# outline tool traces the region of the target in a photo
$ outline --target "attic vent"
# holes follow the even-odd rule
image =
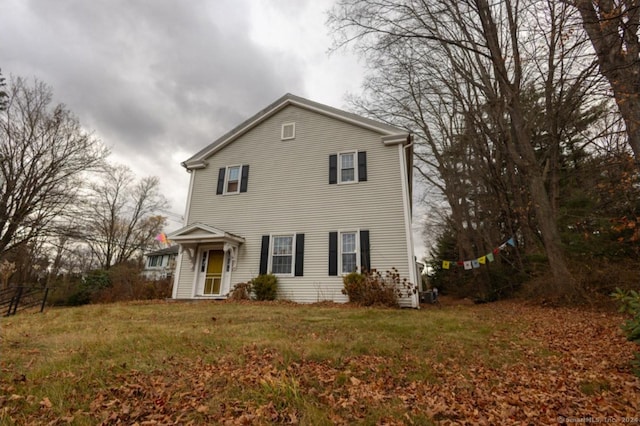
[[[295,137],[295,123],[284,123],[282,126],[281,136],[281,140],[287,140],[294,139]]]

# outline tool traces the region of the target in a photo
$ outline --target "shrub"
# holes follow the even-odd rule
[[[163,299],[171,296],[172,284],[172,278],[167,278],[160,280],[148,280],[140,274],[141,268],[137,265],[132,263],[115,265],[108,270],[95,270],[89,272],[83,277],[68,276],[55,278],[54,286],[56,290],[49,301],[54,305],[70,305],[74,306],[92,303],[109,303],[121,301]]]
[[[628,340],[640,345],[640,293],[634,290],[623,290],[618,288],[612,295],[613,298],[621,304],[619,312],[630,314],[631,316],[622,326]],[[634,360],[632,362],[632,367],[635,375],[640,377],[640,352],[636,352]]]
[[[252,289],[251,286],[251,282],[247,282],[245,283],[239,283],[234,286],[229,297],[230,300],[248,300],[252,297],[250,297]]]
[[[417,290],[416,286],[408,282],[406,278],[401,279],[397,269],[393,268],[390,271],[386,271],[384,276],[379,272],[375,270],[362,272],[364,273],[353,272],[347,275],[343,279],[344,286],[342,293],[348,296],[351,303],[365,306],[380,305],[390,307],[399,307],[399,298],[415,293]]]
[[[272,274],[263,274],[258,276],[250,281],[251,288],[252,288],[255,295],[256,299],[261,301],[268,300],[275,300],[277,295],[277,277]]]
[[[365,274],[360,273],[356,272],[351,272],[351,273],[343,277],[344,288],[342,291],[342,293],[348,296],[350,302],[355,303],[359,303],[365,299],[367,291],[367,286]]]

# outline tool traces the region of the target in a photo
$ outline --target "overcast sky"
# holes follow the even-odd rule
[[[52,87],[56,103],[66,104],[85,128],[94,132],[112,151],[111,161],[126,164],[139,176],[155,175],[160,178],[163,192],[171,204],[169,210],[179,216],[184,212],[189,176],[179,164],[218,137],[286,93],[291,93],[339,108],[348,109],[344,98],[347,93],[360,94],[363,68],[356,57],[345,51],[328,54],[332,39],[325,24],[327,11],[332,5],[332,0],[3,0],[0,14],[0,68],[7,81],[11,75],[39,79]],[[172,214],[169,229],[176,229],[183,224]],[[415,235],[419,251],[421,236]]]

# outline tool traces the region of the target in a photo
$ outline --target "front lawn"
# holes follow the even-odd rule
[[[281,423],[315,425],[350,424],[499,424],[512,423],[555,424],[559,421],[637,418],[640,412],[640,381],[628,368],[635,349],[620,333],[621,315],[573,309],[556,309],[527,306],[513,302],[410,310],[359,308],[329,304],[299,305],[289,303],[211,302],[191,303],[151,302],[48,309],[43,313],[25,313],[0,320],[0,424],[264,424]]]

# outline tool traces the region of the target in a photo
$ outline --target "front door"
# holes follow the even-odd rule
[[[220,295],[221,291],[224,259],[224,252],[221,250],[208,250],[203,253],[203,259],[201,271],[202,277],[200,278],[204,280],[203,291],[203,295]]]

